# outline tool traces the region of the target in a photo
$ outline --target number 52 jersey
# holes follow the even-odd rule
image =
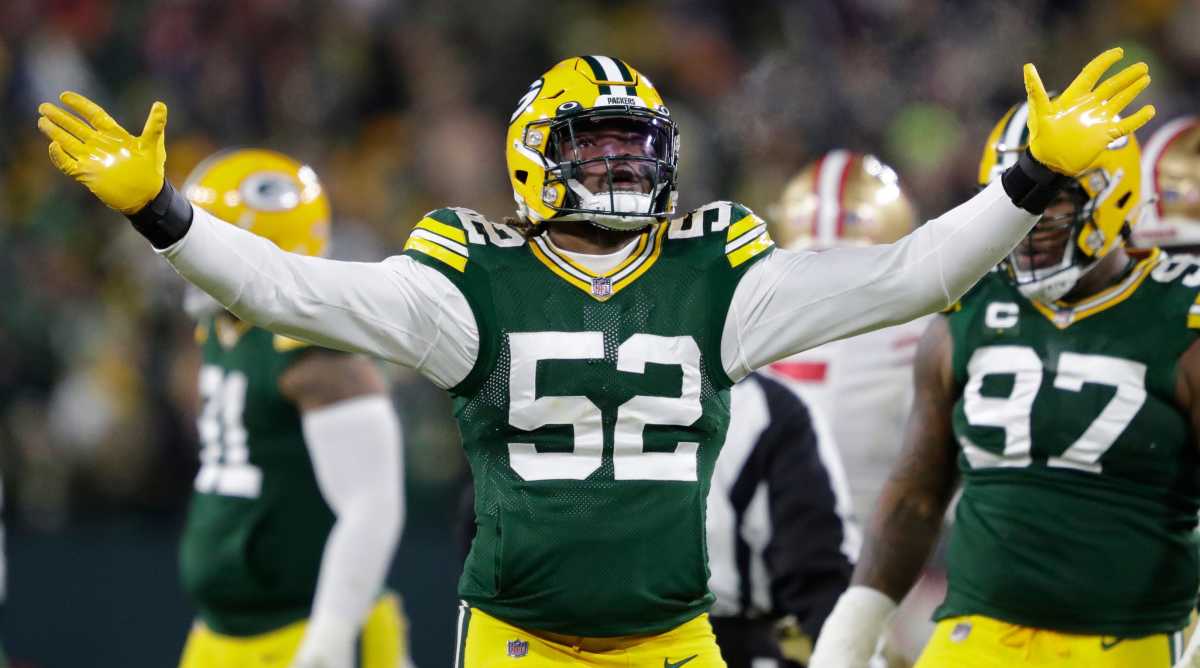
[[[595,636],[658,632],[672,628],[703,612],[713,600],[708,592],[703,511],[711,472],[728,424],[730,379],[719,364],[721,335],[737,277],[771,249],[763,222],[747,210],[725,204],[721,208],[648,228],[626,260],[602,275],[594,274],[539,236],[529,241],[464,209],[434,211],[419,223],[404,251],[412,258],[444,273],[465,295],[480,329],[480,351],[471,373],[450,391],[475,481],[477,531],[460,583],[460,595],[473,606],[513,624],[557,632]],[[473,234],[489,242],[470,244]]]
[[[953,430],[961,448],[959,467],[965,480],[949,548],[949,591],[936,619],[979,613],[1016,624],[1069,632],[1128,637],[1173,632],[1185,626],[1198,592],[1196,444],[1185,410],[1176,400],[1177,360],[1196,339],[1200,321],[1197,299],[1200,265],[1170,260],[1156,249],[1141,259],[1118,285],[1073,305],[1046,306],[1025,300],[998,272],[985,277],[947,318],[953,342],[953,372],[962,393],[953,413]]]

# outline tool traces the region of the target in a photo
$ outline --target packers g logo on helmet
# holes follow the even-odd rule
[[[679,134],[666,106],[649,80],[624,62],[605,56],[572,57],[557,64],[530,86],[511,117],[506,140],[507,165],[519,217],[536,225],[547,220],[586,220],[610,229],[633,230],[666,218],[675,210]],[[644,150],[642,154],[584,156],[575,138],[593,128],[616,126],[624,132],[636,134]],[[614,170],[623,165],[649,184],[644,190],[634,190],[614,185]],[[595,175],[602,167],[607,185],[594,193],[584,185],[585,171]]]
[[[1136,138],[1131,134],[1111,143],[1090,168],[1078,176],[1065,193],[1077,204],[1070,219],[1054,220],[1044,216],[1025,239],[1003,263],[1010,278],[1027,298],[1050,303],[1067,294],[1083,275],[1114,248],[1123,244],[1140,211],[1141,175],[1140,151]],[[1028,144],[1028,104],[1022,103],[1011,108],[991,131],[985,145],[978,175],[980,185],[985,186],[1015,163]],[[1033,235],[1050,229],[1051,225],[1070,226],[1070,235],[1059,259],[1044,266],[1035,266],[1030,240]]]
[[[893,243],[913,230],[917,223],[915,207],[903,189],[895,171],[874,156],[839,149],[827,153],[804,167],[787,184],[773,212],[776,225],[775,236],[783,246],[794,249],[823,249],[837,246]]]
[[[202,161],[190,174],[183,187],[183,193],[192,203],[220,218],[270,240],[285,251],[317,256],[324,254],[328,243],[331,213],[329,201],[319,180],[311,168],[281,153],[260,149],[234,149],[219,152]]]

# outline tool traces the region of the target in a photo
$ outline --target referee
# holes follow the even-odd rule
[[[862,537],[851,520],[848,486],[832,437],[793,389],[766,374],[754,373],[732,388],[731,396],[731,424],[718,460],[707,503],[707,534],[710,574],[709,587],[717,597],[709,615],[728,668],[770,668],[805,665],[816,637],[839,595],[848,585]]]

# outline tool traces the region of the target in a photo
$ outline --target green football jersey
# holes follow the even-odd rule
[[[554,248],[542,235],[527,241],[516,232],[463,208],[432,211],[418,224],[404,250],[412,258],[440,271],[464,293],[479,327],[479,354],[471,373],[451,391],[464,447],[474,476],[477,531],[459,586],[460,596],[471,605],[517,626],[582,636],[605,636],[661,632],[705,612],[713,600],[707,586],[704,509],[711,475],[729,421],[729,379],[721,366],[720,339],[732,295],[741,274],[771,252],[772,244],[761,219],[739,205],[718,201],[672,222],[653,225],[641,235],[628,259],[604,275],[594,275]]]
[[[977,613],[1021,625],[1075,633],[1131,637],[1176,631],[1186,625],[1199,585],[1195,529],[1198,505],[1196,439],[1176,398],[1177,360],[1197,337],[1200,265],[1170,260],[1157,249],[1142,258],[1118,285],[1073,305],[1049,307],[1024,299],[1001,273],[988,274],[947,317],[953,343],[953,373],[962,393],[952,416],[964,485],[948,550],[949,592],[935,619]]]
[[[252,635],[275,629],[308,616],[315,590],[323,548],[335,518],[319,491],[302,432],[301,419],[296,405],[278,391],[279,377],[306,349],[298,342],[218,316],[197,329],[203,341],[199,388],[202,404],[198,422],[201,445],[201,462],[181,544],[182,585],[198,608],[200,618],[216,632],[233,635]]]

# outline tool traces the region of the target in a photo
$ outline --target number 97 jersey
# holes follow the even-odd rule
[[[1048,306],[1026,300],[997,272],[987,275],[947,317],[953,343],[953,372],[962,393],[953,413],[953,431],[961,449],[959,463],[964,483],[949,549],[949,591],[936,619],[978,613],[1016,624],[1065,632],[1131,637],[1175,631],[1185,626],[1196,599],[1198,563],[1195,530],[1197,509],[1196,446],[1187,416],[1176,399],[1177,361],[1197,337],[1200,320],[1194,264],[1173,262],[1155,249],[1142,258],[1117,285],[1077,303]]]

